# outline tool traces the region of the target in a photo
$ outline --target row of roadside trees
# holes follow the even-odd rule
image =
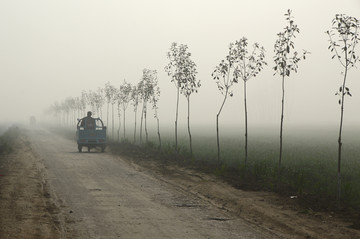
[[[126,137],[126,111],[131,104],[135,113],[135,124],[133,138],[133,142],[136,143],[137,115],[139,105],[141,108],[140,136],[140,144],[143,140],[143,124],[147,143],[148,141],[147,116],[147,108],[149,103],[155,112],[154,117],[157,119],[159,144],[161,145],[161,141],[159,128],[158,105],[160,94],[160,89],[158,85],[157,70],[144,69],[142,76],[137,85],[133,85],[124,80],[122,84],[117,87],[107,82],[103,88],[99,87],[96,91],[82,91],[80,96],[76,97],[68,97],[60,103],[56,102],[51,105],[46,111],[47,114],[51,114],[57,118],[59,124],[72,127],[76,121],[86,115],[86,111],[90,110],[99,117],[103,119],[103,108],[106,103],[106,123],[108,130],[111,139],[119,141],[122,134],[124,140]],[[115,122],[117,117],[117,123]]]
[[[117,107],[118,125],[117,135],[119,141],[121,124],[123,124],[123,134],[125,140],[126,120],[125,114],[129,104],[133,106],[135,117],[134,121],[135,125],[133,142],[136,143],[137,116],[138,106],[142,104],[140,122],[139,143],[143,143],[143,126],[144,128],[146,142],[148,142],[147,117],[147,106],[151,104],[157,123],[157,129],[159,144],[161,148],[161,142],[158,111],[158,103],[160,95],[156,70],[144,69],[141,79],[137,85],[132,85],[124,80],[120,87],[116,87],[107,82],[104,88],[99,88],[95,91],[83,91],[80,97],[68,98],[62,103],[54,103],[49,110],[56,115],[61,115],[62,122],[74,122],[75,116],[84,115],[86,106],[90,106],[91,110],[102,116],[102,106],[107,103],[107,125],[110,125],[109,114],[111,104],[111,120],[112,138],[115,139],[114,114],[114,108]],[[230,43],[226,57],[215,68],[212,74],[223,99],[216,117],[217,147],[217,159],[221,164],[219,128],[219,118],[224,105],[229,97],[233,96],[232,86],[242,80],[243,80],[245,121],[245,168],[248,160],[248,132],[247,127],[248,123],[247,112],[247,84],[249,80],[257,76],[267,64],[265,60],[265,50],[258,42],[250,46],[247,38],[244,37],[234,43]],[[349,69],[354,67],[359,58],[355,51],[359,38],[360,21],[355,18],[338,13],[333,20],[331,30],[327,31],[329,38],[329,49],[333,54],[332,58],[338,59],[344,70],[343,79],[338,92],[340,108],[340,122],[338,144],[338,199],[340,199],[341,189],[341,165],[342,131],[345,96],[351,96],[350,90],[346,84]],[[187,101],[187,117],[190,152],[192,156],[192,139],[190,127],[190,97],[193,93],[197,93],[200,86],[200,81],[196,79],[197,70],[195,62],[191,60],[191,55],[187,45],[172,43],[167,55],[169,64],[165,66],[165,70],[176,88],[175,143],[175,148],[178,152],[178,117],[179,95],[184,95]],[[274,74],[280,76],[282,84],[280,127],[280,138],[278,168],[280,172],[282,157],[283,130],[285,91],[285,79],[298,71],[298,63],[310,53],[305,50],[301,53],[295,50],[294,39],[300,30],[294,21],[291,10],[288,10],[285,16],[287,24],[283,31],[278,33],[274,46],[273,66]],[[121,122],[121,115],[124,116]]]

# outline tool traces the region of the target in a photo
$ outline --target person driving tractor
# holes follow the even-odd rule
[[[87,116],[83,118],[81,123],[81,127],[84,127],[88,129],[94,129],[95,127],[95,119],[91,117],[92,113],[93,112],[89,111],[87,112]]]
[[[78,146],[78,151],[81,152],[83,147],[87,147],[89,153],[92,148],[100,147],[101,148],[101,152],[105,152],[104,151],[106,147],[106,127],[103,122],[100,118],[92,118],[92,112],[88,110],[87,115],[87,116],[80,119],[78,119],[76,135],[76,138]]]

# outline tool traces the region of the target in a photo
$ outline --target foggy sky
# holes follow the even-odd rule
[[[0,110],[0,122],[27,120],[32,114],[41,119],[44,110],[56,101],[60,102],[69,96],[73,97],[80,96],[82,90],[95,90],[109,82],[118,87],[124,79],[136,85],[142,74],[143,67],[157,70],[161,91],[160,104],[160,121],[165,124],[173,124],[175,116],[176,89],[163,69],[168,62],[166,54],[172,42],[187,44],[194,60],[197,65],[198,75],[202,85],[198,93],[191,96],[191,119],[194,124],[213,124],[221,103],[222,97],[211,74],[215,66],[226,56],[228,44],[246,36],[251,44],[256,42],[265,47],[268,65],[259,75],[247,82],[249,125],[277,125],[280,119],[281,95],[281,80],[278,74],[273,76],[273,48],[277,35],[286,25],[284,14],[288,8],[292,9],[295,22],[301,30],[295,41],[295,48],[301,52],[303,48],[311,52],[307,59],[299,63],[299,71],[286,81],[285,125],[320,124],[338,124],[340,112],[335,93],[341,84],[341,66],[337,60],[331,60],[332,55],[328,49],[328,37],[324,32],[331,29],[331,22],[337,12],[360,18],[360,0],[329,1],[325,0],[279,0],[275,1],[263,0],[224,0],[220,1],[208,0],[143,0],[139,1],[51,0],[0,0]],[[352,69],[348,76],[348,85],[353,95],[345,100],[345,123],[360,125],[360,63],[357,69]],[[234,123],[243,124],[244,112],[242,86],[241,82],[234,86],[234,96],[228,100],[220,118],[222,124]],[[180,122],[186,123],[186,100],[182,95],[180,105]],[[356,50],[360,52],[360,44]]]

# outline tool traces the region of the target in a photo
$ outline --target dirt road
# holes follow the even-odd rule
[[[50,133],[44,129],[29,130],[26,137],[21,139],[16,152],[0,164],[0,184],[1,188],[0,201],[1,226],[0,231],[0,238],[340,238],[356,238],[360,235],[356,230],[348,229],[346,224],[330,219],[329,215],[319,215],[314,218],[289,209],[284,205],[276,205],[276,196],[266,193],[241,192],[209,176],[177,168],[169,169],[166,175],[162,174],[156,169],[157,165],[150,162],[141,166],[108,153],[93,151],[89,153],[78,153],[75,142]]]

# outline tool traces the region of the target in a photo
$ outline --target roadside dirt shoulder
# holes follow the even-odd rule
[[[30,239],[34,238],[60,238],[61,232],[60,223],[57,218],[58,208],[51,200],[45,178],[45,173],[44,166],[34,154],[27,139],[23,134],[16,139],[16,144],[13,145],[15,149],[12,153],[0,156],[0,238],[26,238]]]
[[[252,191],[243,191],[235,188],[213,175],[202,173],[191,169],[187,169],[170,163],[166,163],[147,158],[148,159],[135,159],[127,157],[127,160],[140,170],[150,170],[160,180],[164,181],[207,201],[219,208],[226,210],[234,215],[260,227],[282,238],[360,238],[360,231],[351,228],[352,224],[336,217],[333,213],[325,213],[315,212],[310,208],[300,208],[296,202],[297,198],[285,198],[270,192]]]

